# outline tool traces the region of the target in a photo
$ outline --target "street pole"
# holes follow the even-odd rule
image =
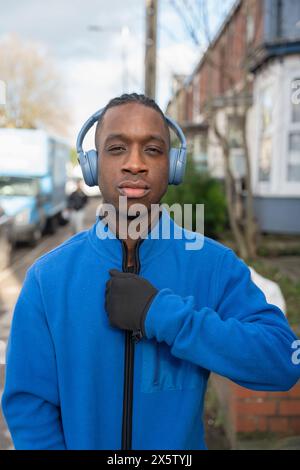
[[[145,52],[145,94],[150,97],[154,99],[156,94],[156,59],[157,37],[157,16],[158,0],[146,0],[146,38],[145,45],[146,43]]]

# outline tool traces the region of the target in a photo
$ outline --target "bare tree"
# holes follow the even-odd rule
[[[209,89],[205,104],[205,108],[201,109],[222,151],[224,166],[225,191],[231,229],[234,236],[239,254],[244,258],[255,258],[257,250],[257,240],[258,228],[254,217],[253,198],[251,179],[251,165],[247,133],[248,115],[251,104],[252,86],[248,60],[251,52],[245,39],[235,37],[238,33],[234,30],[235,40],[240,40],[241,44],[245,44],[244,59],[243,63],[234,63],[229,54],[225,55],[228,44],[224,46],[224,55],[220,58],[215,56],[210,30],[210,20],[207,5],[207,0],[199,0],[178,2],[169,0],[182,20],[195,45],[199,47],[200,43],[199,30],[202,34],[202,39],[207,47],[205,54],[205,60],[213,73],[222,74],[223,80],[227,83],[223,96],[217,96]],[[218,119],[221,110],[225,113],[227,122],[231,119],[238,124],[241,138],[240,146],[243,150],[245,174],[244,179],[244,201],[241,201],[242,195],[238,188],[237,180],[232,170],[231,157],[230,133],[221,126]],[[236,78],[237,69],[240,76],[238,84]],[[243,206],[244,210],[238,212],[237,207]],[[247,8],[247,2],[243,3],[242,8]],[[196,7],[198,11],[198,16],[194,12]],[[220,6],[223,2],[217,1]],[[190,8],[193,2],[193,10]],[[247,15],[246,10],[242,14]]]
[[[5,37],[0,43],[0,79],[6,83],[6,103],[5,108],[0,110],[0,126],[5,127],[28,128],[36,128],[41,127],[53,132],[63,135],[67,135],[70,119],[64,106],[63,83],[53,61],[41,49],[36,43],[25,42],[15,35]]]

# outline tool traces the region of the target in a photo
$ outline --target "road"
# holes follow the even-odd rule
[[[17,248],[12,257],[11,265],[6,269],[0,273],[0,399],[2,395],[4,380],[4,368],[6,343],[8,338],[13,310],[27,270],[36,259],[54,248],[72,236],[70,225],[58,227],[57,232],[53,235],[44,236],[38,245],[34,249],[24,246]],[[84,224],[85,229],[89,228],[95,221],[97,208],[101,202],[100,197],[90,198],[86,210]],[[13,449],[9,433],[6,427],[0,409],[0,450]]]

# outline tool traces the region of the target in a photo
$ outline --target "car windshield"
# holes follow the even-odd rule
[[[0,196],[36,196],[38,189],[38,184],[37,180],[29,178],[5,177],[0,177]]]

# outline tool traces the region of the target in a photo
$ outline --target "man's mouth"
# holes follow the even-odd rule
[[[122,196],[126,196],[128,198],[141,198],[148,194],[150,190],[149,186],[145,183],[141,181],[131,182],[133,181],[124,181],[117,188],[119,192]]]

